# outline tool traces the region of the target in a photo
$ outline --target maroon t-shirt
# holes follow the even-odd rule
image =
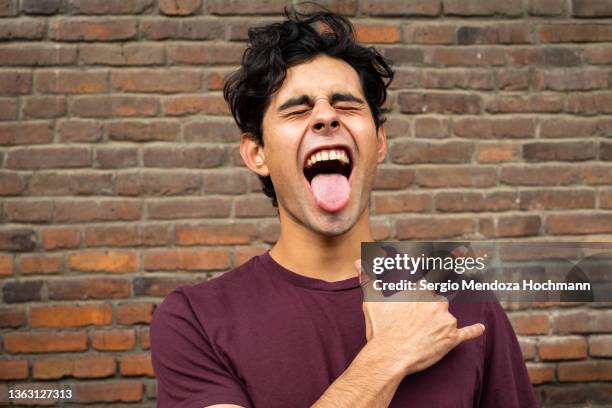
[[[211,405],[225,403],[258,408],[298,408],[311,406],[347,367],[366,343],[362,306],[363,296],[357,277],[332,283],[299,275],[280,265],[266,252],[218,278],[196,285],[179,287],[167,297],[154,313],[150,334],[153,363],[158,383],[158,407],[186,407],[201,408]],[[436,364],[424,371],[407,376],[400,384],[390,407],[514,407],[527,408],[537,406],[515,335],[503,310],[496,302],[458,302],[450,304],[450,310],[457,319],[460,327],[479,322],[486,324],[485,334],[479,338],[462,343]]]

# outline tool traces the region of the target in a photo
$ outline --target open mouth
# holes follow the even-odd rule
[[[349,151],[341,146],[334,148],[327,148],[318,150],[312,153],[307,157],[304,168],[304,175],[310,186],[316,202],[323,210],[330,212],[338,211],[347,205],[350,197],[350,186],[349,181],[353,166]]]

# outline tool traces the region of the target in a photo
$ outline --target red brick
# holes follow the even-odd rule
[[[247,177],[252,175],[239,170],[224,170],[222,171],[208,171],[203,174],[203,190],[205,193],[234,194],[241,194],[247,192]]]
[[[10,201],[5,203],[5,213],[6,219],[10,221],[35,223],[42,222],[47,222],[51,220],[53,209],[53,203],[49,201],[44,201]]]
[[[424,62],[428,65],[445,67],[448,66],[464,66],[468,67],[483,66],[500,66],[505,65],[506,53],[498,49],[492,48],[471,47],[465,48],[452,47],[450,48],[439,48],[436,47],[425,50]]]
[[[208,119],[204,121],[194,121],[189,123],[185,128],[185,141],[192,142],[238,142],[240,138],[241,133],[232,120],[219,118],[217,119]]]
[[[91,333],[91,344],[93,349],[101,351],[124,351],[133,349],[136,343],[135,340],[135,331],[132,329],[114,329],[110,330],[98,330]]]
[[[22,228],[10,228],[6,229],[0,230],[0,250],[11,251],[31,251],[35,249],[37,243],[33,230]],[[5,273],[7,267],[6,260],[3,260],[0,269]]]
[[[34,306],[30,308],[30,327],[76,327],[92,325],[107,325],[112,323],[112,306],[109,304],[88,304],[76,306]]]
[[[10,151],[6,161],[6,168],[37,170],[47,168],[72,168],[87,167],[91,165],[91,153],[89,149],[85,147],[65,147],[55,146],[53,147],[32,147],[16,149]]]
[[[35,14],[50,15],[56,13],[60,10],[61,6],[61,0],[21,0],[21,9],[24,13],[29,14]]]
[[[10,19],[3,21],[3,23],[0,27],[0,40],[6,41],[25,40],[42,40],[45,34],[45,22],[41,20],[26,18],[21,18],[19,19]]]
[[[36,91],[44,93],[65,93],[72,94],[95,93],[102,93],[108,91],[108,72],[88,72],[71,70],[69,71],[62,71],[54,70],[52,71],[39,71],[35,73],[35,77]]]
[[[375,210],[376,214],[406,213],[417,212],[430,212],[432,207],[432,200],[430,194],[408,193],[394,193],[392,194],[377,194],[373,196],[373,207]]]
[[[523,358],[526,361],[534,360],[537,354],[536,349],[536,339],[529,337],[518,337],[519,344]]]
[[[135,38],[137,34],[135,20],[129,19],[104,19],[96,20],[72,18],[51,21],[49,29],[49,35],[51,39],[62,41],[104,41],[127,40]]]
[[[485,142],[483,143],[477,143],[475,150],[475,156],[477,161],[481,163],[496,163],[517,161],[520,154],[520,145],[513,143]]]
[[[68,65],[74,63],[77,53],[75,47],[59,45],[52,47],[46,45],[32,44],[19,44],[17,45],[4,45],[0,50],[0,59],[4,65],[11,66],[47,66]]]
[[[469,118],[459,118],[453,121],[453,130],[455,134],[460,137],[484,139],[525,138],[533,138],[535,135],[536,122],[534,119],[516,118],[503,119],[499,118],[493,119],[477,117],[471,117]]]
[[[63,120],[59,122],[57,131],[59,135],[60,140],[64,142],[83,142],[87,143],[100,141],[103,134],[103,128],[100,122],[88,120],[75,120],[69,119],[67,120]]]
[[[229,267],[229,252],[225,249],[163,249],[146,251],[143,256],[144,270],[206,270],[225,269]]]
[[[185,44],[173,45],[168,47],[168,58],[171,63],[202,65],[200,64],[236,64],[240,62],[244,50],[244,46],[240,44],[234,44],[230,43],[221,45],[219,44],[210,44],[203,43],[199,44]]]
[[[51,274],[61,272],[64,267],[64,263],[63,256],[59,256],[46,254],[31,254],[25,255],[20,257],[20,263],[19,267],[22,274]]]
[[[31,72],[23,71],[4,71],[0,73],[0,94],[15,95],[27,94],[31,92],[32,86],[32,76]]]
[[[582,161],[595,158],[597,151],[595,144],[591,142],[537,142],[535,143],[528,143],[523,145],[523,156],[526,161],[534,161],[538,162],[545,161]]]
[[[603,213],[601,214],[567,214],[549,215],[546,219],[545,227],[546,233],[553,235],[566,234],[591,234],[612,232],[612,215]]]
[[[584,93],[572,93],[568,95],[567,111],[574,114],[594,115],[597,114],[607,114],[612,113],[612,93]]]
[[[189,245],[210,244],[215,245],[238,244],[248,244],[255,240],[257,233],[257,229],[255,225],[250,223],[233,223],[230,225],[218,225],[214,224],[202,225],[179,225],[175,226],[175,244],[180,245]]]
[[[23,177],[19,173],[10,171],[0,171],[0,196],[19,195],[23,192],[25,186],[25,182]]]
[[[582,359],[587,357],[587,346],[586,339],[583,337],[572,336],[574,337],[545,337],[539,340],[538,353],[542,360],[563,360]]]
[[[612,335],[598,335],[594,336],[589,336],[589,355],[596,357],[612,357]]]
[[[591,64],[600,65],[606,65],[612,63],[612,47],[607,47],[604,45],[598,45],[596,46],[585,46],[583,55],[586,60]]]
[[[447,93],[426,93],[426,94],[410,92],[403,92],[397,95],[401,113],[430,113],[453,114],[475,114],[480,112],[482,103],[480,96],[473,94]]]
[[[224,114],[229,114],[229,109],[225,101],[221,95],[183,95],[166,99],[163,102],[163,109],[166,116],[180,116],[200,114],[209,114],[213,115]]]
[[[72,376],[78,378],[101,378],[111,376],[115,374],[116,366],[115,358],[112,356],[100,355],[92,355],[88,356],[83,356],[67,358],[63,357],[54,357],[35,360],[33,363],[33,378],[38,379],[58,379],[67,376]]]
[[[137,167],[139,162],[138,158],[139,150],[137,147],[129,147],[100,146],[95,149],[94,153],[95,159],[94,157],[95,166],[101,168],[109,169],[116,168],[124,168]]]
[[[482,166],[478,167],[454,166],[439,167],[421,167],[416,170],[415,178],[417,185],[424,187],[489,187],[496,184],[496,168]]]
[[[445,138],[450,136],[450,120],[446,119],[435,118],[427,117],[416,118],[415,125],[415,137],[419,138],[436,139],[441,138]]]
[[[519,313],[511,314],[509,317],[513,327],[517,334],[523,335],[546,334],[550,331],[550,322],[547,314],[534,312],[530,312],[528,313]]]
[[[502,15],[512,17],[520,16],[522,13],[522,0],[513,0],[502,2],[483,2],[476,0],[442,0],[444,12],[447,15],[474,16]]]
[[[154,220],[189,218],[224,218],[230,215],[230,201],[224,198],[211,198],[173,199],[164,199],[147,203],[147,210],[148,218]]]
[[[419,25],[412,23],[402,26],[403,32],[403,37],[402,35],[403,42],[410,44],[455,44],[455,36],[457,28],[455,25],[445,25],[435,24]]]
[[[513,185],[540,186],[554,186],[574,184],[579,182],[580,169],[576,167],[566,166],[547,166],[527,165],[518,167],[520,166],[503,167],[501,170],[500,182],[504,184]]]
[[[22,326],[26,324],[26,316],[24,310],[15,308],[0,308],[0,328],[16,328]]]
[[[537,385],[545,383],[550,383],[554,382],[555,376],[555,367],[554,365],[535,363],[527,363],[527,368],[528,374],[532,384]]]
[[[0,16],[4,17],[15,16],[18,14],[19,10],[18,5],[18,1],[16,0],[4,0],[0,1]]]
[[[71,0],[70,4],[78,14],[91,14],[95,15],[106,14],[140,14],[147,10],[155,2],[152,0],[107,0],[103,2],[93,2],[89,0]]]
[[[165,63],[166,59],[165,47],[163,45],[155,44],[136,43],[136,44],[115,45],[85,44],[79,46],[79,57],[85,64],[90,65],[125,66],[138,66],[161,65]],[[141,31],[143,26],[149,22],[141,21]]]
[[[612,183],[612,166],[600,165],[602,166],[586,166],[582,169],[581,176],[586,184],[595,185],[607,185]]]
[[[282,12],[285,3],[280,0],[272,0],[264,2],[254,2],[246,0],[235,0],[231,2],[227,2],[222,0],[208,0],[207,7],[209,13],[222,15],[241,14],[278,14]]]
[[[49,300],[109,299],[126,298],[130,296],[130,282],[127,280],[111,278],[86,278],[84,279],[67,279],[47,281],[47,291]]]
[[[607,209],[612,208],[612,191],[600,191],[599,194],[599,208]]]
[[[141,349],[145,350],[149,350],[150,348],[150,332],[148,328],[142,328],[139,330],[139,334]]]
[[[56,202],[55,207],[55,221],[100,221],[137,220],[141,218],[142,204],[138,202],[130,201],[108,200],[81,200],[70,202]]]
[[[159,105],[157,98],[146,96],[99,95],[97,96],[85,96],[72,101],[70,112],[75,116],[86,118],[132,117],[148,117],[157,115],[159,111]]]
[[[66,115],[67,108],[66,97],[61,97],[44,96],[40,97],[28,97],[23,99],[23,104],[22,111],[27,118],[38,118],[49,119],[61,117]]]
[[[27,281],[10,281],[4,284],[2,291],[3,299],[5,303],[25,302],[32,301],[41,301],[42,280],[29,280]]]
[[[109,195],[115,193],[114,185],[113,174],[109,172],[105,172],[96,172],[63,173],[51,172],[37,172],[30,178],[29,187],[30,194],[35,195]]]
[[[108,250],[88,250],[75,253],[68,256],[69,267],[73,270],[77,271],[94,272],[129,273],[138,271],[139,265],[138,257],[135,252]]]
[[[116,181],[116,190],[118,195],[139,196],[160,196],[183,195],[191,195],[200,191],[201,187],[201,180],[199,174],[191,172],[185,172],[178,170],[169,172],[168,170],[163,172],[153,171],[126,173],[118,174]]]
[[[564,15],[567,11],[567,2],[564,0],[530,0],[529,7],[529,14],[534,15],[542,16],[559,15]]]
[[[400,40],[400,30],[398,26],[385,24],[386,25],[369,23],[367,24],[357,24],[355,25],[357,41],[365,43],[398,43]]]
[[[152,365],[151,360],[150,354],[146,353],[140,353],[138,354],[134,354],[122,355],[120,361],[120,372],[122,376],[143,376],[154,377],[154,373]]]
[[[573,362],[559,363],[557,371],[558,378],[560,382],[593,381],[612,381],[612,361],[587,361]]]
[[[512,192],[498,191],[499,192],[480,193],[472,192],[468,193],[456,192],[444,192],[436,194],[435,199],[435,206],[438,211],[445,212],[462,212],[485,211],[500,211],[514,209],[516,208],[516,193]]]
[[[376,177],[374,185],[374,189],[379,190],[393,190],[405,188],[412,184],[414,177],[414,170],[401,167],[390,167],[380,166],[377,170]]]
[[[439,14],[440,10],[440,2],[436,1],[412,1],[408,2],[400,0],[363,0],[361,3],[361,9],[363,13],[378,16],[434,16]]]
[[[28,378],[28,360],[0,360],[0,380],[6,381],[9,380],[22,380]]]
[[[456,218],[434,219],[427,218],[400,219],[395,221],[396,239],[435,239],[459,237],[468,235],[474,232],[474,220],[466,218]]]
[[[518,215],[514,216],[500,216],[495,219],[493,226],[495,231],[482,231],[485,236],[496,237],[512,237],[531,236],[538,235],[541,227],[541,221],[539,217],[535,215]]]
[[[117,306],[117,323],[124,325],[131,325],[141,323],[150,323],[155,306],[153,303],[139,302],[133,302],[131,303],[122,303]]]
[[[578,310],[576,311],[564,311],[557,314],[553,320],[553,330],[557,333],[608,333],[612,332],[612,310]]]
[[[234,252],[234,261],[233,266],[236,267],[246,262],[252,258],[252,257],[260,255],[264,253],[268,250],[268,247],[261,246],[257,246],[249,245],[250,246],[236,248]]]
[[[87,334],[84,332],[72,332],[15,332],[4,334],[4,350],[9,353],[40,353],[59,352],[82,351],[87,350]]]
[[[81,240],[80,237],[80,230],[76,228],[66,227],[58,227],[45,229],[41,233],[43,247],[47,250],[69,248],[74,248],[79,246]]]
[[[556,113],[563,112],[565,108],[565,95],[547,94],[538,94],[540,95],[522,96],[515,95],[509,96],[504,95],[490,98],[485,105],[485,111],[493,113]]]
[[[390,151],[391,162],[399,164],[428,163],[465,163],[471,161],[472,149],[472,143],[460,141],[458,142],[428,142],[409,140],[400,140],[395,141],[391,146]]]
[[[530,191],[520,191],[520,208],[524,210],[540,210],[563,209],[595,208],[595,193],[588,190],[562,190],[558,191],[552,190],[530,190]]]
[[[572,15],[580,17],[608,17],[612,16],[612,6],[610,3],[597,0],[572,0]]]
[[[593,24],[583,23],[579,24],[571,23],[564,23],[562,24],[541,24],[539,27],[539,37],[541,42],[548,43],[575,42],[605,42],[612,40],[612,28],[605,24]]]
[[[166,69],[162,71],[154,70],[125,70],[113,72],[111,76],[111,84],[113,89],[117,91],[128,92],[176,93],[179,92],[191,92],[196,91],[200,88],[201,76],[198,71],[194,71]]]
[[[159,0],[159,9],[162,14],[171,15],[179,15],[181,16],[193,14],[200,9],[202,4],[202,0],[185,0],[181,1],[169,0]]]
[[[494,25],[466,25],[458,27],[457,32],[457,43],[462,45],[485,44],[517,44],[532,43],[531,26],[524,23],[510,23],[504,24],[497,23]]]
[[[131,380],[106,380],[108,381],[86,382],[81,382],[74,384],[73,388],[74,394],[73,400],[78,403],[109,402],[137,402],[142,400],[143,390],[143,385],[141,381]]]
[[[178,167],[189,168],[212,168],[221,166],[227,159],[227,155],[226,151],[223,147],[215,146],[183,146],[179,147],[163,146],[146,146],[143,152],[143,161],[145,167],[172,168]]]
[[[13,98],[0,98],[0,120],[4,121],[5,120],[13,120],[17,119],[17,100]]]
[[[0,276],[8,276],[13,274],[14,272],[14,259],[12,255],[0,255]]]
[[[180,129],[179,124],[175,122],[159,121],[135,122],[137,121],[121,121],[119,122],[110,122],[107,127],[109,136],[112,140],[141,142],[154,141],[176,141],[180,136]]]
[[[184,277],[174,277],[162,276],[150,277],[135,277],[132,284],[134,297],[157,297],[164,298],[175,289],[180,286],[193,285],[201,282],[202,279],[194,276]]]
[[[51,143],[53,136],[52,131],[48,122],[31,122],[27,123],[23,122],[21,123],[0,123],[0,145],[25,145]],[[26,153],[18,153],[17,156],[21,158]],[[33,151],[35,160],[37,158],[36,151]]]
[[[240,218],[253,217],[272,217],[277,215],[277,209],[273,207],[270,199],[262,194],[245,196],[236,199],[235,202],[234,212],[235,216]]]

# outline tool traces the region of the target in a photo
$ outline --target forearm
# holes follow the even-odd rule
[[[377,345],[373,342],[369,342],[361,351],[341,376],[337,378],[311,408],[341,408],[345,407],[358,408],[384,408],[388,407],[398,386],[407,371],[390,357],[390,353]]]

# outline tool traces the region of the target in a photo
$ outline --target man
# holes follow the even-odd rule
[[[497,303],[399,302],[364,302],[354,263],[360,256],[360,242],[373,240],[369,222],[368,201],[378,164],[386,157],[387,149],[382,108],[392,71],[378,52],[355,43],[349,21],[329,12],[288,15],[288,20],[249,31],[249,44],[239,71],[229,78],[224,91],[242,134],[240,152],[247,166],[261,177],[265,191],[279,208],[281,235],[272,250],[213,280],[193,286],[182,286],[169,295],[156,311],[151,327],[151,346],[158,387],[158,407],[531,407],[536,405],[515,335],[503,311]]]

